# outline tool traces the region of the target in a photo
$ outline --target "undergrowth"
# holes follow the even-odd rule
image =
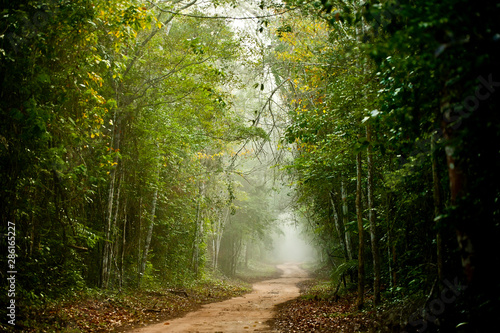
[[[140,289],[131,289],[119,291],[92,289],[87,289],[76,294],[70,298],[52,300],[41,304],[20,308],[15,327],[5,325],[0,327],[1,331],[10,332],[18,331],[29,332],[70,332],[125,331],[129,329],[175,318],[197,309],[203,304],[219,301],[244,294],[251,290],[248,283],[235,279],[217,279],[210,276],[185,286]]]

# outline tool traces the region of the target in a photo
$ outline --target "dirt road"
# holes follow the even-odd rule
[[[299,290],[296,284],[301,281],[307,279],[307,273],[295,264],[289,263],[276,266],[283,271],[281,278],[263,281],[253,285],[253,291],[246,295],[221,302],[204,305],[200,310],[188,314],[184,317],[134,330],[133,333],[188,332],[209,332],[213,333],[220,332],[228,333],[233,332],[274,332],[264,323],[273,317],[274,305],[290,300],[299,296]]]

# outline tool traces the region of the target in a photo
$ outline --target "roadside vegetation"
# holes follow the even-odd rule
[[[95,289],[91,289],[47,303],[42,306],[33,306],[22,309],[23,317],[22,324],[17,327],[24,332],[53,332],[57,331],[72,332],[101,332],[106,331],[121,332],[155,323],[164,322],[168,326],[168,320],[180,317],[189,312],[199,309],[201,305],[224,300],[242,295],[251,291],[251,283],[267,279],[275,278],[280,275],[280,271],[270,264],[252,262],[249,267],[238,269],[236,276],[230,279],[221,274],[208,275],[202,278],[181,285],[163,286],[141,289],[125,289],[121,291],[106,291]]]

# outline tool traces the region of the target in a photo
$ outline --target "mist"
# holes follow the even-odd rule
[[[299,263],[316,261],[317,257],[317,252],[307,239],[306,235],[303,234],[298,226],[294,223],[290,213],[283,213],[278,216],[280,223],[282,234],[275,234],[273,238],[273,250],[271,253],[271,260],[277,262],[283,263],[288,262],[294,262]]]

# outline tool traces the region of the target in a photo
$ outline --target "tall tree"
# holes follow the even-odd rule
[[[363,212],[362,199],[362,159],[361,152],[356,153],[356,214],[357,218],[358,238],[358,286],[357,305],[358,309],[362,309],[364,305],[365,281],[365,253],[364,230]]]
[[[372,129],[370,124],[366,124],[366,138],[368,142],[367,153],[367,200],[368,218],[370,226],[370,231],[371,249],[373,260],[373,271],[374,279],[373,283],[374,301],[375,305],[379,305],[380,301],[381,271],[379,247],[376,216],[376,210],[374,202],[374,165],[372,144],[373,146],[372,137]]]

